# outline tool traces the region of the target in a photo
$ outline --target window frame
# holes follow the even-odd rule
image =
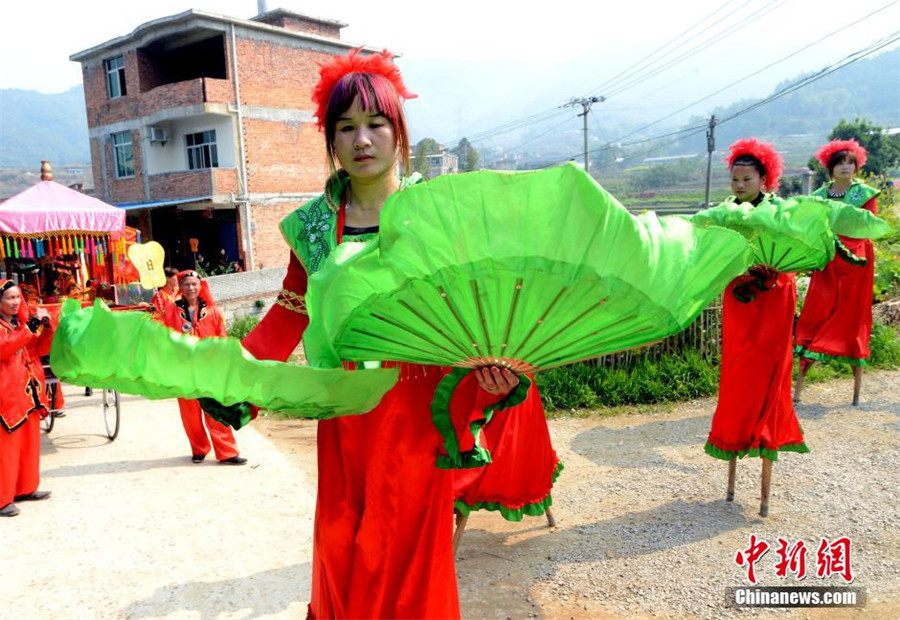
[[[219,163],[217,151],[217,137],[215,129],[211,129],[185,134],[185,144],[188,170],[208,170],[219,167]],[[196,140],[203,140],[199,142]]]
[[[115,99],[127,96],[127,90],[125,77],[124,56],[120,55],[103,60],[106,77],[107,91],[109,99]],[[118,90],[117,94],[114,90]]]
[[[111,134],[111,141],[113,153],[113,163],[115,167],[115,178],[120,179],[135,178],[134,151],[133,131],[127,130]],[[130,174],[127,173],[130,166]],[[120,162],[120,152],[122,159]],[[125,174],[121,174],[124,170]]]

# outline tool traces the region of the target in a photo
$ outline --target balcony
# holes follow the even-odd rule
[[[234,102],[233,87],[230,81],[226,79],[202,78],[193,79],[162,85],[140,94],[141,115],[146,116],[154,115],[156,121],[167,120],[165,110],[209,104],[221,104],[226,105]]]
[[[188,198],[227,195],[238,191],[238,177],[236,168],[213,168],[209,169],[169,172],[149,175],[150,201],[176,200]]]

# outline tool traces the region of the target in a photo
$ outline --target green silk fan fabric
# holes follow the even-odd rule
[[[792,272],[822,269],[834,257],[839,234],[859,238],[870,238],[882,236],[891,230],[885,222],[868,211],[845,204],[816,197],[801,196],[787,199],[764,200],[756,207],[748,203],[737,204],[728,202],[697,213],[689,218],[692,223],[704,227],[717,226],[732,229],[744,235],[754,245],[755,263],[766,265],[782,272]]]
[[[521,373],[564,364],[652,342],[685,328],[728,283],[752,264],[752,250],[742,235],[722,228],[701,229],[680,218],[659,219],[651,212],[635,218],[581,169],[571,165],[542,171],[509,173],[487,171],[443,176],[393,195],[382,209],[379,238],[365,244],[341,244],[311,279],[306,300],[312,322],[303,341],[311,364],[329,367],[341,360],[399,360],[417,363],[464,366],[506,365]]]
[[[79,302],[67,301],[52,343],[51,364],[54,373],[65,382],[98,388],[113,389],[154,399],[173,398],[212,398],[226,405],[247,401],[262,408],[283,413],[291,417],[323,419],[366,412],[375,407],[386,391],[397,382],[398,369],[353,371],[313,369],[274,361],[255,360],[234,338],[197,338],[175,332],[140,312],[113,312],[98,300],[93,307],[81,309]]]

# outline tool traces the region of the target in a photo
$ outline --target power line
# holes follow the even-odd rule
[[[641,127],[621,137],[617,142],[633,135],[656,125],[709,99],[734,86],[769,69],[774,66],[783,62],[813,46],[839,33],[845,33],[848,26],[846,26],[834,31],[778,60],[767,65],[758,70],[746,75],[711,93],[686,105],[671,113]],[[849,25],[853,26],[869,18],[895,4],[896,0],[872,12]]]
[[[816,81],[852,64],[861,60],[900,39],[900,31],[895,31],[867,47],[850,54],[840,60],[805,78],[779,92],[746,107],[723,119],[715,122],[717,126],[741,116],[769,103],[803,88]],[[649,154],[684,139],[701,133],[707,129],[705,125],[652,137],[642,141],[658,140],[664,137],[680,134],[687,134],[678,138],[656,145],[645,151],[631,155],[616,163],[623,163],[644,157]],[[600,167],[607,167],[612,164],[608,164]],[[603,149],[594,149],[593,152]]]
[[[614,96],[641,84],[704,50],[725,38],[743,29],[784,5],[783,1],[780,5],[778,0],[774,0],[758,11],[750,18],[735,24],[669,61],[665,64],[653,70],[648,74],[621,85],[609,92],[607,96]]]
[[[636,70],[641,65],[648,60],[664,50],[679,39],[685,36],[693,30],[716,15],[727,7],[727,3],[723,3],[720,7],[705,17],[682,32],[678,35],[625,69],[588,92],[592,94],[601,90],[617,80]],[[686,41],[673,49],[677,49],[688,42]],[[749,4],[749,0],[737,10]]]

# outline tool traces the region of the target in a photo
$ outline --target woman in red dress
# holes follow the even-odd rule
[[[735,460],[746,456],[761,457],[763,461],[763,489],[760,515],[768,515],[768,490],[772,462],[777,460],[779,451],[808,452],[791,400],[792,330],[796,297],[795,274],[779,273],[765,267],[753,267],[749,274],[735,279],[726,289],[723,300],[723,331],[718,402],[705,450],[710,456],[729,461],[729,485],[727,499],[733,501]],[[732,143],[727,161],[731,175],[731,188],[734,193],[727,201],[758,206],[761,202],[778,200],[771,192],[776,191],[783,166],[782,160],[771,145],[749,138]]]
[[[363,415],[326,420],[318,422],[318,491],[314,537],[313,578],[309,618],[455,618],[460,614],[452,547],[453,472],[435,467],[444,441],[431,421],[431,405],[437,385],[450,370],[442,367],[387,363],[400,366],[400,379],[375,409]],[[356,51],[323,65],[313,96],[319,125],[323,129],[330,162],[339,165],[322,194],[283,219],[280,228],[291,250],[288,272],[275,305],[242,343],[258,359],[286,360],[299,342],[309,322],[304,301],[308,277],[319,269],[330,252],[342,241],[369,239],[377,235],[380,209],[389,196],[417,182],[415,178],[398,178],[396,171],[400,161],[409,169],[408,138],[401,100],[412,98],[388,52],[363,57]],[[525,396],[516,374],[495,367],[468,374],[453,395],[450,412],[459,435],[489,405],[503,405]],[[474,441],[470,435],[462,438],[462,450],[473,448]]]
[[[177,273],[181,297],[166,307],[161,321],[175,331],[203,338],[227,336],[224,317],[220,309],[214,304],[208,285],[195,271],[188,270]],[[193,463],[201,463],[212,448],[219,463],[231,465],[243,465],[248,461],[240,456],[232,430],[204,413],[198,401],[178,398],[178,403],[183,425],[191,446]]]
[[[0,516],[9,517],[19,515],[19,510],[14,502],[44,500],[50,496],[50,491],[39,491],[40,414],[48,411],[44,393],[44,376],[37,349],[53,336],[46,310],[38,309],[35,318],[29,318],[27,307],[17,286],[11,280],[0,280],[0,427]]]
[[[869,354],[869,341],[873,324],[872,311],[875,256],[873,242],[868,239],[856,239],[840,236],[841,242],[851,253],[867,260],[864,266],[853,264],[836,255],[824,270],[813,272],[803,308],[796,326],[795,351],[800,357],[801,364],[794,395],[795,401],[799,401],[804,379],[809,368],[816,360],[837,359],[853,365],[854,375],[853,406],[858,405],[859,393],[863,367]],[[877,197],[879,190],[866,185],[854,176],[866,162],[866,150],[854,140],[833,140],[821,148],[815,157],[828,171],[830,181],[816,191],[814,195],[840,201],[877,215]]]
[[[153,297],[152,304],[155,307],[154,318],[161,318],[165,313],[167,306],[180,298],[180,293],[177,275],[178,271],[171,267],[165,267],[164,272],[166,279],[166,284],[157,290]]]

